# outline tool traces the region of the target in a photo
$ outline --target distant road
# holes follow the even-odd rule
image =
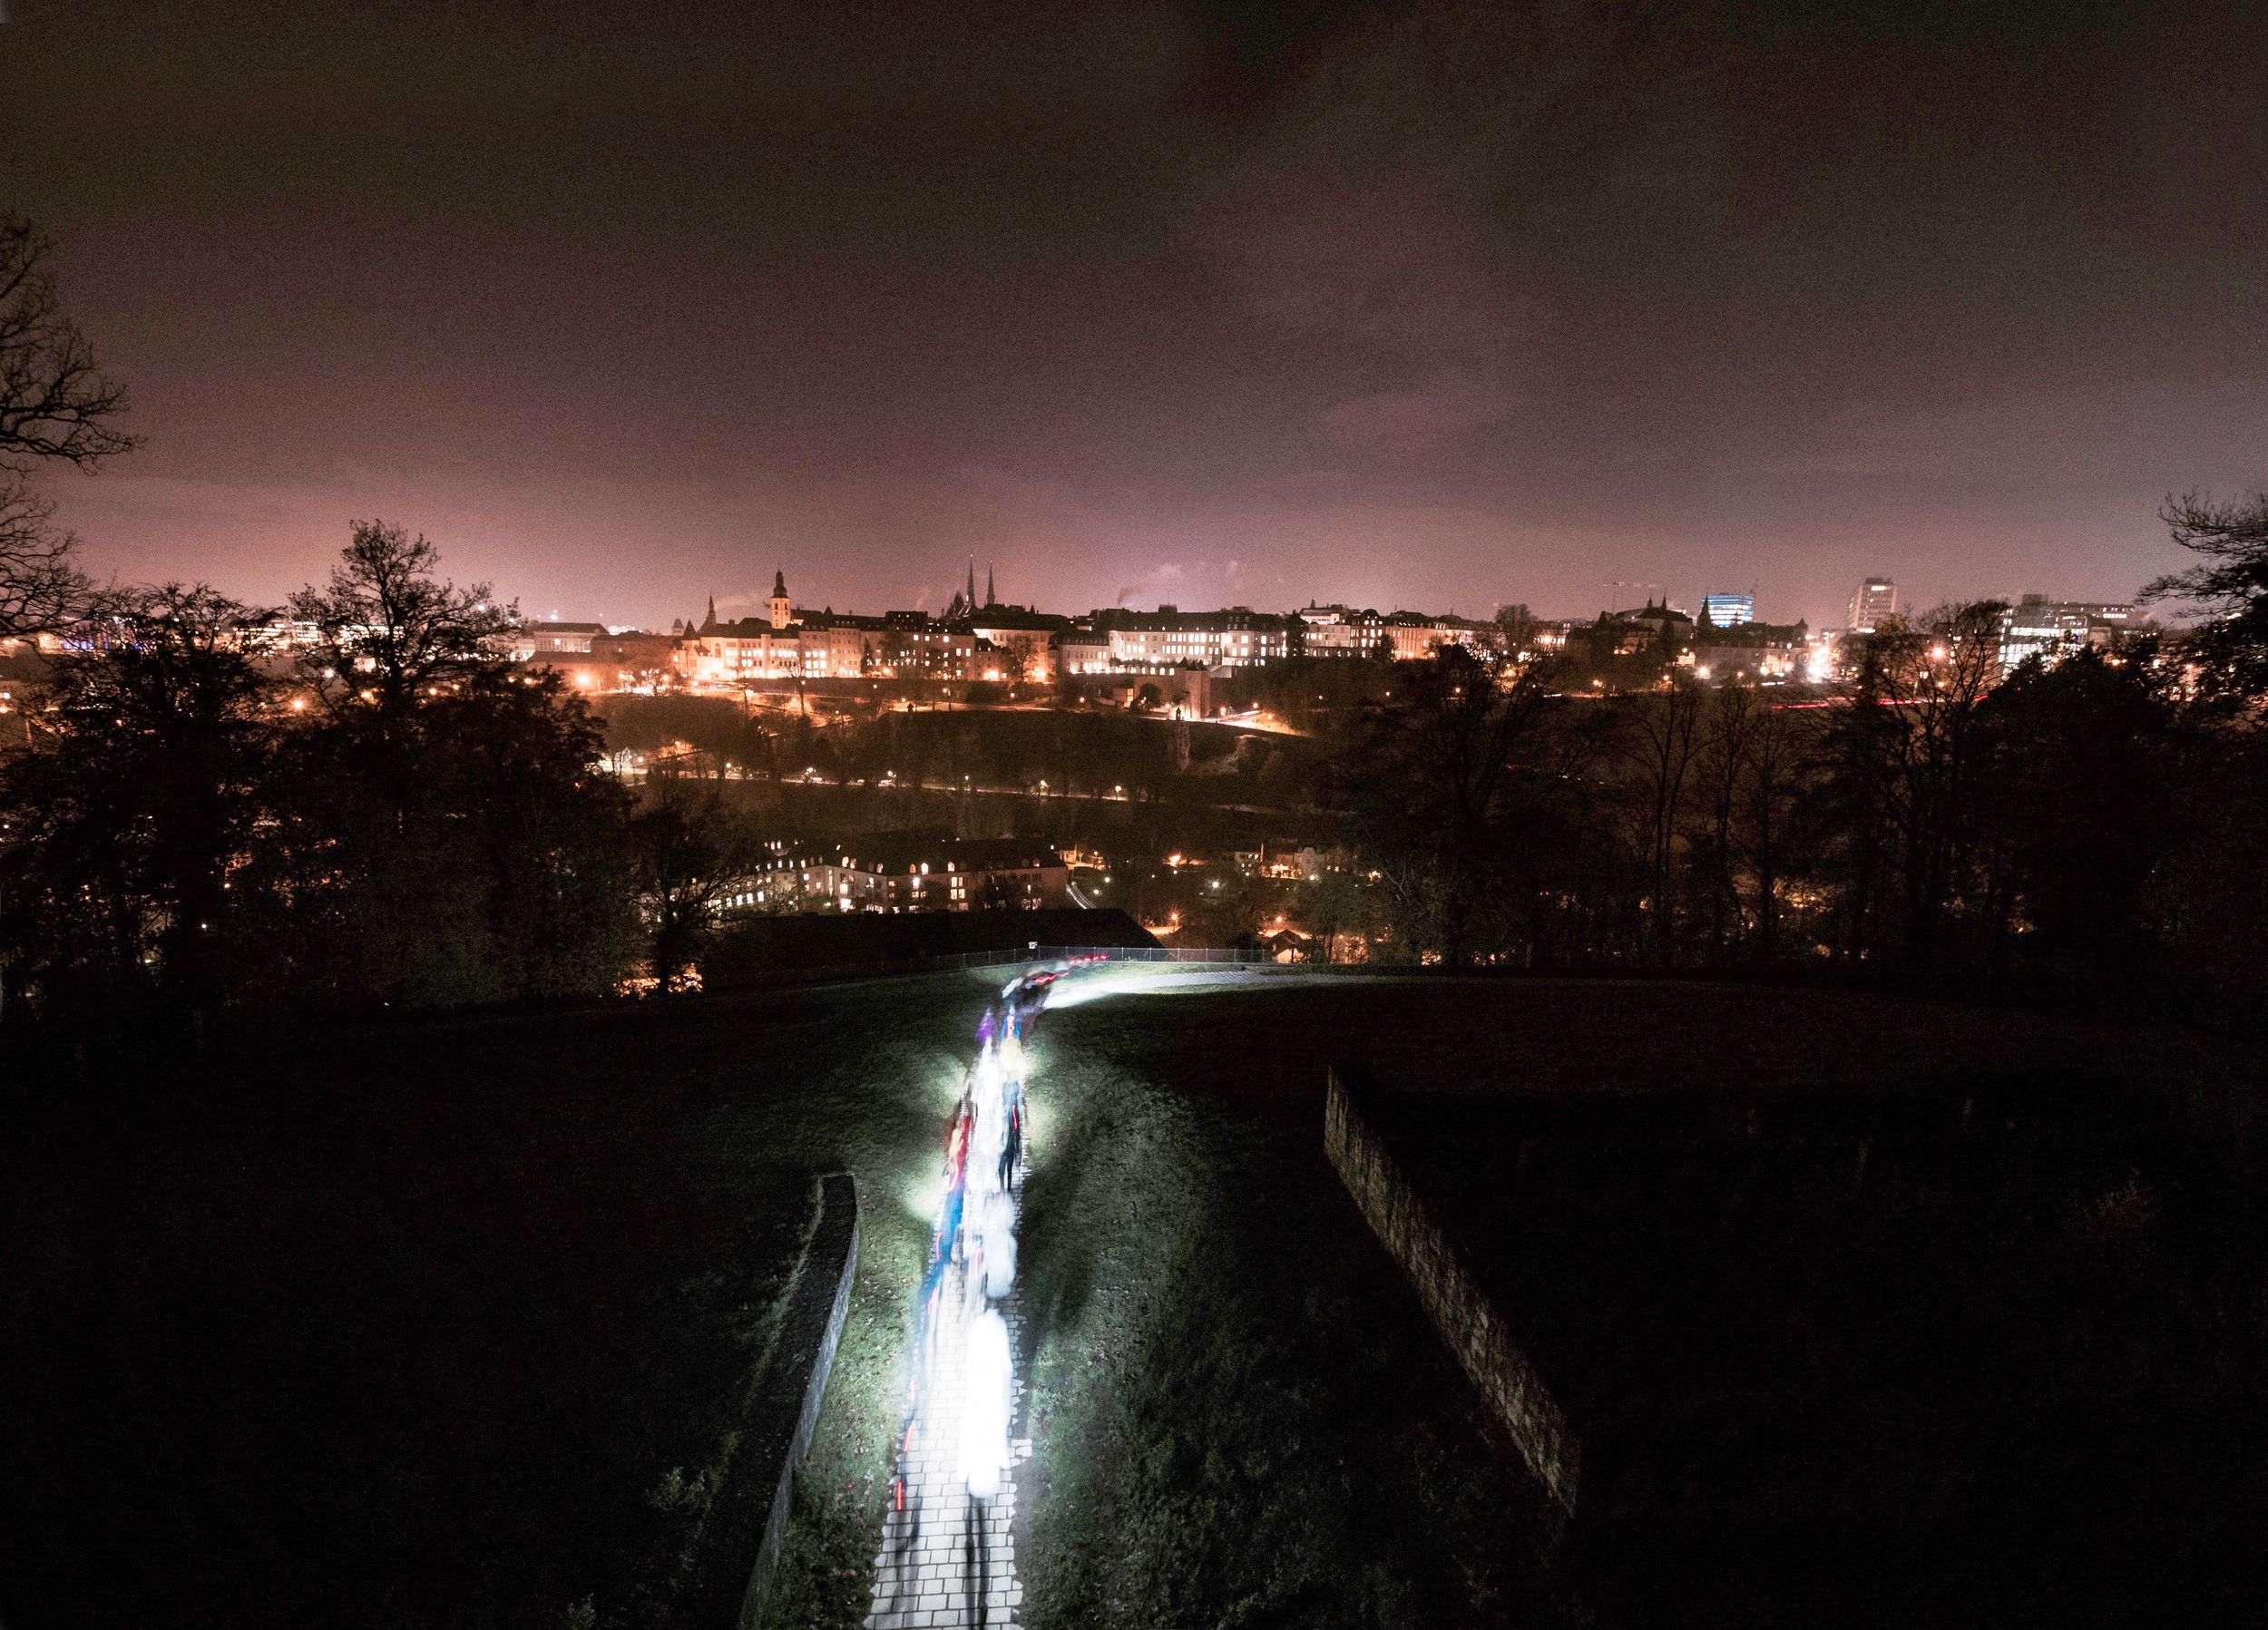
[[[812,774],[769,776],[737,772],[728,774],[728,779],[769,781],[780,786],[805,786],[836,787],[871,787],[883,790],[912,789],[951,794],[1129,803],[1140,801],[1119,787],[1107,791],[1070,791],[1046,786],[1012,786],[977,783],[890,778],[841,780]],[[1306,813],[1280,807],[1246,804],[1175,800],[1151,800],[1175,807],[1198,808],[1262,815],[1281,815]]]
[[[1178,719],[1169,712],[1110,708],[1064,708],[1044,702],[926,703],[899,697],[880,704],[878,711],[895,713],[962,713],[986,712],[1061,713],[1067,716],[1112,717],[1161,723],[1185,723],[1207,725],[1252,733],[1304,737],[1311,733],[1256,712],[1199,719]],[[798,707],[793,690],[753,692],[733,688],[715,688],[690,691],[694,695],[730,699],[766,713],[795,713]],[[850,699],[830,694],[816,699],[836,702]]]

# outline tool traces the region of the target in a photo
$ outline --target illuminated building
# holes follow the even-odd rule
[[[1847,631],[1856,634],[1872,634],[1885,621],[1899,612],[1898,589],[1894,581],[1887,577],[1867,577],[1850,600]]]
[[[1319,658],[1364,658],[1405,661],[1428,659],[1445,645],[1455,644],[1472,646],[1486,625],[1452,616],[1435,616],[1400,610],[1383,615],[1374,610],[1311,604],[1292,614],[1298,630],[1299,647],[1293,654]]]
[[[2137,625],[2132,605],[2109,602],[2055,602],[2041,594],[2027,593],[2014,605],[2003,610],[1999,620],[1999,663],[2005,673],[2036,654],[2050,666],[2071,651],[2088,645],[2109,646]]]
[[[1070,905],[1069,868],[1061,854],[1041,841],[1029,838],[953,839],[937,834],[871,834],[836,843],[779,848],[726,893],[719,908],[728,913],[781,914],[800,912],[905,912],[1031,909]]]
[[[1204,669],[1255,667],[1284,659],[1292,652],[1291,619],[1237,606],[1213,612],[1182,612],[1173,605],[1161,605],[1154,614],[1114,610],[1095,611],[1092,624],[1108,636],[1110,670],[1163,673],[1189,664]]]

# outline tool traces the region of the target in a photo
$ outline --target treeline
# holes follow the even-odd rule
[[[80,1019],[150,1008],[425,1008],[598,992],[611,986],[640,955],[638,823],[621,789],[596,769],[602,737],[580,700],[494,654],[510,614],[481,587],[459,589],[436,577],[434,547],[394,526],[359,522],[327,584],[296,595],[290,610],[318,630],[318,643],[287,670],[238,645],[248,610],[205,588],[171,585],[112,595],[94,621],[98,648],[60,656],[19,715],[26,737],[0,766],[0,942],[10,1003]]]
[[[1133,802],[1248,802],[1292,811],[1313,804],[1320,791],[1323,752],[1295,737],[1253,735],[1217,723],[1168,721],[1110,708],[885,710],[865,716],[846,711],[821,725],[795,713],[752,715],[728,698],[678,696],[607,698],[598,705],[613,750],[642,751],[677,775],[719,777],[742,774],[789,781],[808,775],[827,784],[1036,791],[1042,780],[1054,795],[1119,795]]]
[[[2205,564],[2152,588],[2203,605],[2206,618],[2194,631],[2025,665],[1997,684],[1996,604],[1959,605],[1886,629],[1863,643],[1855,686],[1833,696],[1670,681],[1653,692],[1598,698],[1564,692],[1552,667],[1452,653],[1412,675],[1341,770],[1361,867],[1377,877],[1364,899],[1332,905],[1405,954],[1464,965],[1695,969],[1839,965],[1906,981],[1987,982],[2134,998],[2230,1022],[2252,1023],[2268,980],[2268,499],[2241,505],[2175,504],[2175,536],[2205,555]]]

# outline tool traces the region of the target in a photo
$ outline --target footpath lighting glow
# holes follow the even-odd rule
[[[988,1306],[971,1322],[966,1335],[960,1441],[960,1471],[972,1498],[988,1502],[997,1496],[1009,1452],[1010,1417],[1012,1401],[1012,1361],[1006,1325],[1000,1313]]]
[[[982,1236],[982,1288],[986,1297],[995,1303],[1004,1300],[1014,1287],[1017,1257],[1016,1216],[1014,1205],[1005,1192],[996,1191],[986,1197],[978,1215]]]
[[[910,1380],[868,1625],[1014,1623],[1022,1594],[1014,1571],[1012,1466],[1030,1446],[1013,1436],[1020,1391],[1013,1360],[1022,1313],[1016,1292],[1020,1199],[1026,1137],[1023,1033],[1052,992],[1058,975],[1038,971],[1010,982],[977,1028],[975,1057],[963,1079],[944,1134],[942,1195],[936,1198],[931,1252],[915,1299]]]

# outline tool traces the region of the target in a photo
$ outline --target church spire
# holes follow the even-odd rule
[[[989,609],[997,605],[992,568],[992,563],[988,561],[988,568],[985,600],[984,604]]]
[[[966,608],[972,611],[976,609],[977,604],[973,573],[973,558],[972,553],[968,558],[967,575],[964,594],[964,601]]]
[[[716,626],[716,611],[714,597],[712,593],[709,598],[706,620],[701,626],[704,632],[712,631]]]

